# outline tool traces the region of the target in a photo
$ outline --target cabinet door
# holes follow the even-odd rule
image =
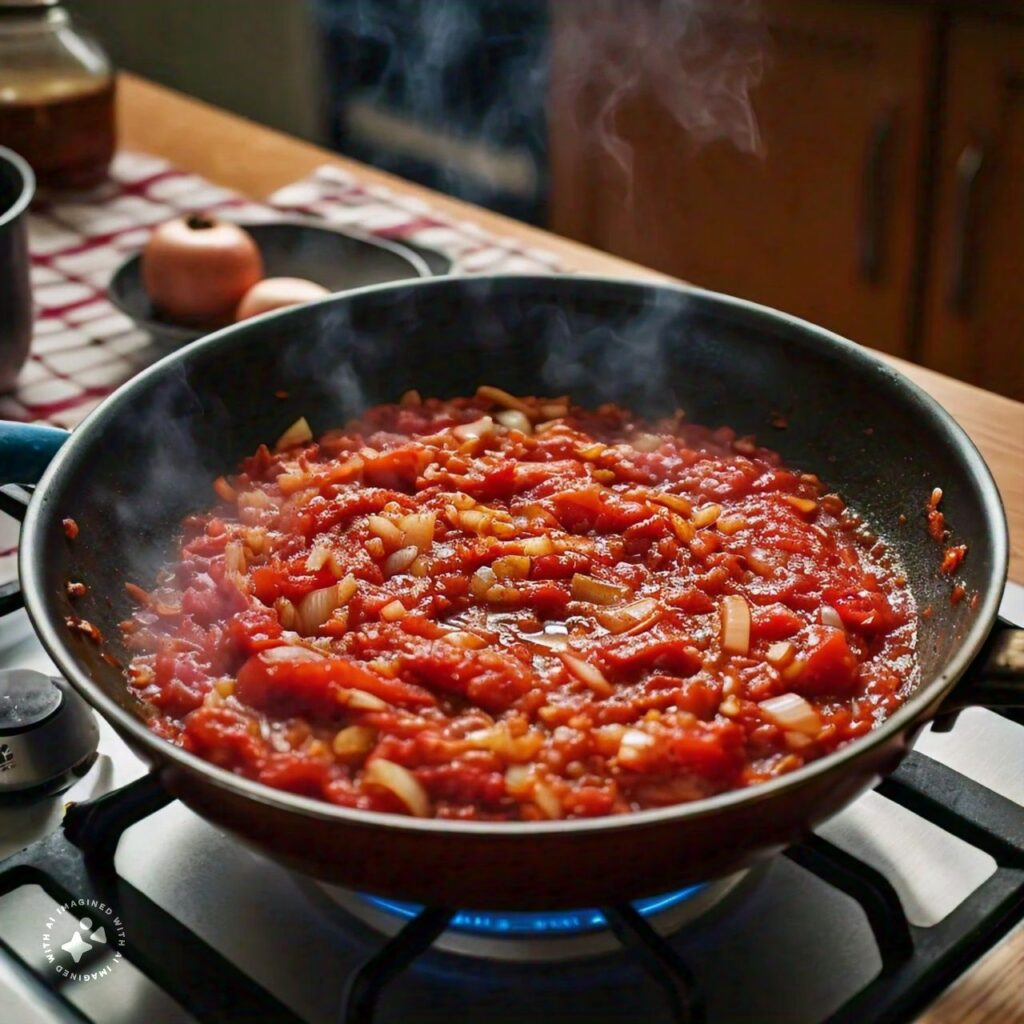
[[[933,242],[926,294],[922,360],[933,368],[1024,401],[1024,26],[964,18],[954,23],[951,39],[943,136],[938,170]]]
[[[588,0],[561,0],[553,6],[552,90],[549,141],[552,158],[552,227],[557,231],[705,287],[730,292],[796,313],[873,347],[897,354],[907,354],[915,225],[930,46],[928,13],[908,5],[830,0],[764,0],[768,32],[763,79],[752,94],[763,143],[762,155],[743,154],[726,141],[696,142],[644,83],[625,89],[606,145],[595,130],[616,82],[589,70],[586,85],[579,86],[581,39],[604,28],[588,26]],[[703,61],[726,60],[743,27],[722,14],[720,5],[702,27]],[[631,7],[657,18],[666,5],[645,2]],[[621,164],[632,161],[632,182],[626,180]],[[683,51],[678,58],[683,66],[694,54]]]

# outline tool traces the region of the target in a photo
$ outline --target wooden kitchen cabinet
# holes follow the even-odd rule
[[[914,287],[916,225],[933,36],[928,13],[912,5],[812,0],[765,0],[763,6],[770,35],[765,73],[752,98],[763,141],[763,154],[743,154],[724,141],[697,145],[643,81],[627,90],[613,121],[618,159],[593,131],[613,86],[590,66],[581,86],[579,51],[588,30],[588,0],[561,0],[552,4],[551,125],[551,219],[554,230],[701,285],[761,301],[805,317],[877,349],[907,356]],[[743,26],[727,19],[720,4],[701,29],[712,53],[742,37]],[[661,4],[632,5],[658,18]],[[631,185],[619,164],[632,159]]]
[[[933,219],[933,239],[925,294],[921,360],[933,368],[1024,401],[1024,25],[963,17],[954,20],[950,32],[946,96]]]

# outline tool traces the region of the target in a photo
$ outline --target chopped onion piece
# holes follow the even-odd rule
[[[576,454],[581,458],[587,461],[593,461],[602,455],[607,450],[607,446],[599,442],[581,447],[576,450]]]
[[[723,598],[720,608],[721,620],[721,646],[726,653],[745,654],[749,651],[751,618],[749,607],[745,599],[739,595],[729,595]]]
[[[481,649],[488,646],[488,642],[475,634],[467,631],[456,630],[442,636],[441,639],[446,642],[455,646],[465,649]]]
[[[547,555],[552,553],[555,549],[554,543],[550,537],[546,535],[539,537],[530,537],[522,541],[522,548],[525,555],[533,557],[538,557]]]
[[[433,544],[436,520],[436,513],[432,511],[423,513],[405,515],[399,522],[399,526],[403,535],[403,544],[416,546],[420,552],[428,552]]]
[[[402,529],[395,523],[383,516],[377,515],[368,516],[367,522],[370,532],[381,539],[388,551],[393,551],[403,546],[405,542]]]
[[[843,621],[838,611],[832,606],[825,605],[820,608],[820,619],[822,624],[828,626],[844,630],[845,626]]]
[[[701,528],[710,525],[717,520],[721,512],[721,506],[717,504],[709,504],[697,510],[693,513],[692,520],[694,527]]]
[[[639,433],[630,441],[631,445],[634,449],[643,453],[651,453],[658,450],[661,446],[663,442],[661,437],[648,433]]]
[[[796,732],[813,737],[817,736],[821,727],[821,721],[817,711],[806,699],[795,693],[790,692],[761,701],[758,706],[773,722],[785,730]]]
[[[567,651],[561,651],[560,656],[568,671],[596,694],[603,697],[611,696],[615,691],[612,685],[598,668],[585,660]]]
[[[467,531],[483,535],[487,530],[490,525],[491,517],[485,513],[477,509],[469,509],[458,512],[458,522],[461,528]]]
[[[529,766],[516,764],[508,767],[505,773],[506,790],[513,796],[527,796],[532,786],[532,770]]]
[[[391,622],[397,621],[407,614],[407,610],[403,604],[399,599],[395,599],[383,607],[380,611],[380,616],[384,621]]]
[[[783,668],[791,662],[795,656],[795,647],[790,641],[781,641],[771,644],[768,648],[765,656],[767,661],[774,666],[778,668]]]
[[[670,521],[674,532],[677,538],[682,542],[687,544],[694,539],[696,533],[696,529],[693,523],[685,519],[680,514],[670,513]]]
[[[749,568],[763,578],[768,579],[774,575],[775,567],[773,563],[769,561],[766,554],[763,550],[755,548],[747,548],[745,555],[746,562]]]
[[[347,691],[343,702],[348,708],[356,710],[379,711],[387,710],[389,706],[382,698],[363,690],[352,689]]]
[[[223,475],[214,480],[213,488],[219,497],[226,502],[231,502],[236,501],[238,494]]]
[[[484,401],[488,401],[500,406],[504,409],[519,411],[520,413],[527,414],[531,412],[531,407],[523,400],[497,387],[484,385],[477,388],[476,396]]]
[[[351,763],[361,761],[375,746],[377,739],[377,731],[371,727],[358,725],[350,725],[336,733],[332,742],[332,750],[336,757],[343,761]]]
[[[259,490],[252,490],[238,494],[237,503],[240,511],[250,508],[273,508],[274,504],[273,499],[263,491]]]
[[[500,584],[497,584],[490,587],[485,594],[485,598],[489,603],[515,605],[519,604],[522,600],[522,593],[513,587]]]
[[[279,621],[282,627],[287,630],[292,630],[296,628],[298,621],[296,608],[292,601],[284,597],[280,597],[275,601],[274,606],[278,616]]]
[[[419,555],[419,549],[412,544],[392,552],[385,560],[382,567],[385,576],[389,578],[403,572],[409,568]]]
[[[322,568],[330,559],[332,553],[332,549],[324,543],[318,541],[311,550],[306,560],[305,566],[310,571],[315,572]]]
[[[459,425],[453,428],[452,433],[461,441],[474,440],[494,432],[494,420],[489,416],[484,416],[477,420],[469,423]]]
[[[337,584],[339,605],[347,604],[358,588],[358,583],[356,579],[352,574],[348,574]]]
[[[731,515],[733,516],[719,517],[715,525],[720,532],[731,535],[748,526],[746,518],[740,515]]]
[[[619,763],[627,767],[637,767],[643,762],[643,751],[655,745],[655,738],[648,733],[636,728],[627,728],[620,739],[616,757]]]
[[[642,631],[654,623],[659,615],[659,609],[656,601],[650,597],[619,608],[603,609],[595,614],[598,622],[615,635],[630,631]]]
[[[719,705],[719,713],[727,717],[733,717],[739,714],[743,707],[735,694],[730,694]]]
[[[520,642],[537,653],[559,652],[565,650],[570,642],[567,634],[538,633],[521,635]]]
[[[469,495],[462,492],[452,492],[444,495],[447,501],[459,510],[473,509],[477,504],[476,500]]]
[[[596,752],[606,757],[617,756],[622,736],[626,733],[627,727],[621,724],[616,723],[597,727],[593,731]]]
[[[531,559],[524,555],[508,555],[497,558],[491,565],[491,569],[499,579],[528,579],[531,568]]]
[[[479,599],[484,597],[487,593],[497,582],[497,578],[493,570],[486,566],[479,567],[470,579],[470,591],[473,596]]]
[[[339,584],[334,584],[315,590],[305,595],[297,607],[298,620],[297,624],[298,632],[304,635],[312,635],[330,618],[333,611],[344,603],[340,597]]]
[[[561,819],[563,813],[561,803],[556,794],[545,783],[538,783],[534,785],[533,798],[534,802],[546,817],[550,819]]]
[[[507,409],[500,412],[495,416],[495,420],[500,424],[507,429],[519,431],[525,435],[529,436],[533,434],[533,427],[532,423],[526,414],[516,409]]]
[[[801,677],[806,667],[806,659],[798,656],[793,659],[780,673],[783,679],[788,682],[793,682]]]
[[[264,661],[274,663],[292,661],[316,661],[326,656],[322,653],[307,647],[294,644],[287,644],[266,649],[260,652],[260,656]]]
[[[816,511],[817,507],[817,502],[813,500],[792,495],[783,495],[785,501],[798,511],[804,514],[809,515]]]
[[[658,504],[662,505],[683,516],[690,516],[693,510],[691,502],[682,496],[669,493],[649,493],[648,499]]]
[[[285,430],[278,439],[275,445],[275,451],[280,452],[297,445],[312,441],[313,435],[310,427],[305,417],[300,417]]]
[[[499,723],[491,727],[472,731],[465,736],[466,743],[479,749],[490,750],[507,762],[527,762],[535,756],[544,742],[543,732],[531,728],[521,735],[514,737],[507,723]]]
[[[403,766],[382,758],[377,758],[368,763],[364,771],[364,781],[388,790],[396,796],[412,815],[419,817],[429,817],[432,812],[431,803],[427,792],[413,773]]]
[[[572,576],[571,587],[571,595],[573,599],[603,605],[608,605],[629,596],[629,590],[623,586],[598,580],[587,575],[577,573]]]
[[[231,540],[225,545],[224,560],[224,565],[226,573],[243,574],[246,570],[246,559],[242,542],[238,540]]]

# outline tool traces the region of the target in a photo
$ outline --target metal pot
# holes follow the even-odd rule
[[[30,286],[27,228],[28,209],[35,190],[35,178],[29,165],[13,151],[0,147],[0,300],[0,393],[13,388],[20,370],[28,356],[32,333],[32,302]]]
[[[793,842],[894,769],[924,725],[940,712],[970,701],[1020,701],[1020,681],[985,682],[981,668],[1007,571],[1007,531],[998,492],[983,460],[960,428],[933,400],[871,353],[811,324],[747,302],[688,288],[584,277],[442,278],[367,288],[227,328],[165,358],[114,393],[67,439],[60,431],[6,425],[0,435],[0,462],[5,480],[30,481],[55,451],[24,514],[20,566],[25,602],[42,642],[75,688],[107,718],[173,794],[203,816],[291,866],[348,887],[435,905],[527,909],[605,905],[728,874]],[[607,818],[530,823],[423,820],[347,809],[269,788],[216,767],[155,736],[146,726],[147,708],[130,695],[119,668],[105,656],[124,657],[117,624],[130,610],[124,581],[149,582],[185,512],[210,504],[210,480],[304,414],[317,432],[346,420],[359,403],[392,400],[412,386],[431,396],[470,393],[483,382],[521,393],[569,393],[582,404],[616,400],[648,415],[683,406],[692,420],[758,434],[795,466],[817,473],[857,508],[900,556],[919,607],[933,609],[920,623],[921,684],[903,707],[876,730],[813,764],[770,782],[692,803]],[[937,485],[956,541],[970,547],[960,575],[969,597],[952,604],[950,579],[937,571],[943,551],[925,530],[924,507]],[[64,625],[72,612],[92,621],[107,639],[102,648]],[[67,579],[85,581],[89,594],[71,605],[64,591]],[[77,520],[80,536],[69,542],[61,526],[64,516]]]

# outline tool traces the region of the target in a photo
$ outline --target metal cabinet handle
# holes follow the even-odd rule
[[[949,294],[949,305],[952,311],[962,316],[970,315],[973,295],[973,279],[971,259],[976,231],[978,181],[985,162],[985,151],[979,144],[971,143],[962,150],[956,164],[956,187],[953,217],[953,244]]]
[[[884,245],[888,207],[889,160],[895,129],[896,119],[894,110],[887,110],[876,117],[868,139],[863,168],[862,214],[859,261],[861,274],[866,281],[878,283],[882,278]]]

